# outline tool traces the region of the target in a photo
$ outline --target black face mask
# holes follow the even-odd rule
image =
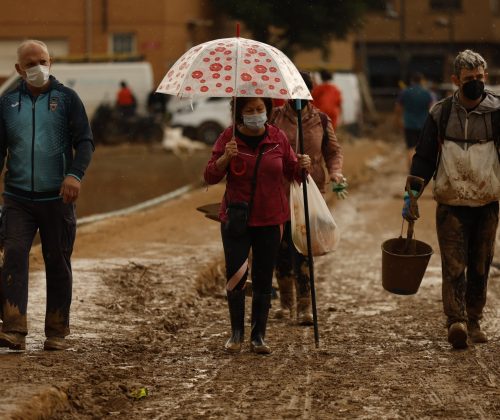
[[[484,92],[484,82],[479,80],[474,79],[463,84],[462,89],[463,93],[465,97],[471,100],[476,100],[480,98]]]

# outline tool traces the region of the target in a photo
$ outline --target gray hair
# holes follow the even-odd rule
[[[17,58],[19,63],[20,59],[22,53],[25,48],[29,46],[34,44],[40,46],[46,50],[48,55],[49,53],[48,48],[46,44],[40,40],[28,39],[29,40],[25,40],[18,46],[17,51]]]
[[[485,70],[487,69],[487,64],[483,57],[479,54],[471,50],[467,49],[468,50],[461,51],[456,57],[454,61],[454,73],[458,78],[462,69],[472,70],[476,68],[481,67]]]

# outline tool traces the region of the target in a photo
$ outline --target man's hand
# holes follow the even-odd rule
[[[405,220],[410,221],[416,221],[419,217],[419,211],[416,197],[412,201],[408,193],[409,192],[405,192],[404,199],[404,205],[402,211],[402,216]],[[418,191],[410,190],[414,197],[418,195]]]
[[[61,186],[60,193],[59,195],[62,196],[64,203],[74,203],[77,199],[79,195],[80,187],[81,184],[79,180],[72,176],[68,175],[65,178]]]

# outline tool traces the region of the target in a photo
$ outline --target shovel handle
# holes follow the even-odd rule
[[[413,238],[414,232],[414,221],[410,221],[408,222],[407,235],[407,240],[411,240]]]

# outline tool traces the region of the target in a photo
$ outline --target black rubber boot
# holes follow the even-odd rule
[[[264,341],[268,316],[272,294],[260,294],[254,292],[252,302],[252,320],[251,343],[251,351],[260,354],[268,354],[272,352]]]
[[[244,339],[244,323],[245,301],[245,289],[239,290],[227,291],[227,298],[229,310],[232,333],[231,336],[225,345],[225,349],[227,352],[234,353],[240,352],[242,343]]]

